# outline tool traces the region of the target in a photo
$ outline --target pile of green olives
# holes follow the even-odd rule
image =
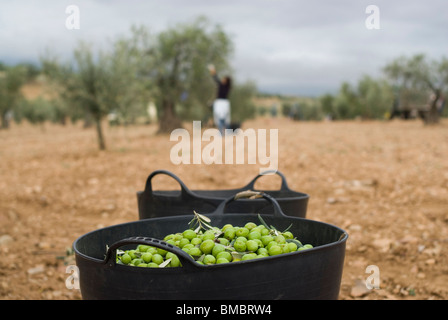
[[[269,228],[262,224],[257,224],[253,222],[249,222],[242,226],[234,226],[228,223],[221,228],[214,227],[200,230],[187,229],[182,232],[165,235],[163,241],[175,246],[188,253],[197,263],[205,265],[212,265],[263,258],[313,248],[311,244],[303,244],[289,231],[281,232],[275,229]],[[157,268],[166,267],[182,267],[176,254],[157,247],[140,244],[135,249],[123,251],[117,250],[117,263],[131,266]]]

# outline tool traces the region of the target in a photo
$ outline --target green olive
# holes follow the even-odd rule
[[[229,239],[227,240],[231,240],[235,238],[236,234],[236,232],[234,228],[232,227],[230,227],[226,229],[224,233],[224,238]]]
[[[221,251],[223,252],[219,252],[216,256],[217,260],[221,259],[219,258],[224,258],[229,261],[232,261],[232,256],[230,252],[226,251]]]
[[[246,223],[244,227],[248,229],[249,230],[253,229],[254,228],[258,226],[256,224],[252,222],[247,222],[249,223]]]
[[[290,242],[286,245],[288,245],[290,252],[292,252],[297,251],[298,247],[296,243],[292,242]]]
[[[228,263],[231,262],[227,259],[223,257],[219,257],[221,258],[216,259],[216,264]]]
[[[195,257],[198,257],[202,255],[203,254],[200,248],[194,247],[189,249],[188,248],[188,252],[191,256]]]
[[[242,252],[246,251],[246,242],[242,240],[236,240],[234,244],[233,245],[234,249],[238,252]]]
[[[183,238],[180,240],[179,241],[178,247],[182,249],[185,245],[190,243],[190,240],[186,238]]]
[[[274,237],[270,235],[265,235],[261,237],[261,240],[264,246],[267,246],[270,242],[274,241]]]
[[[212,252],[214,245],[215,247],[215,243],[214,241],[210,239],[206,239],[200,244],[200,248],[203,253],[208,254]]]
[[[212,255],[216,257],[219,253],[224,251],[225,250],[225,246],[221,244],[217,243],[213,246],[212,253]]]
[[[197,236],[196,233],[197,232],[192,231],[194,230],[188,229],[184,231],[182,235],[185,238],[191,241],[191,240]]]
[[[163,260],[163,256],[157,253],[155,254],[153,254],[152,258],[152,262],[153,262],[159,265],[163,262],[164,258]]]
[[[259,246],[257,242],[253,240],[248,240],[246,243],[246,248],[248,251],[252,251],[254,252],[258,250]]]
[[[269,255],[271,256],[278,255],[282,253],[282,248],[278,245],[272,245],[268,250]]]
[[[137,248],[138,251],[141,252],[146,252],[149,248],[149,246],[147,245],[138,245]]]
[[[248,254],[244,254],[241,259],[243,261],[248,260],[255,259],[257,258],[257,254],[253,253],[246,253]]]
[[[152,254],[149,252],[145,252],[141,257],[144,262],[147,263],[151,262],[152,260]]]
[[[251,231],[248,236],[249,241],[250,240],[259,239],[261,240],[261,236],[262,237],[260,232],[256,230],[255,231]]]
[[[216,259],[213,255],[209,254],[205,255],[205,256],[203,260],[203,263],[207,265],[215,264],[216,263]]]
[[[248,228],[244,227],[237,229],[236,232],[236,236],[239,237],[246,237],[248,236],[250,231],[249,230]]]
[[[132,260],[131,256],[127,253],[123,254],[121,257],[121,261],[125,264],[129,264]]]

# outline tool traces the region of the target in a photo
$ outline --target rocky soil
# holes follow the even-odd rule
[[[263,119],[245,122],[243,128],[279,129],[278,169],[286,176],[290,189],[310,194],[307,218],[328,222],[345,229],[349,235],[339,299],[444,300],[448,298],[448,263],[447,259],[448,235],[448,121],[433,127],[424,126],[420,121],[364,122],[293,122],[286,119]],[[170,160],[170,151],[174,144],[167,136],[158,136],[154,125],[122,128],[106,127],[107,151],[98,151],[94,130],[72,125],[64,127],[47,124],[41,128],[23,124],[0,132],[0,300],[73,300],[82,298],[79,290],[69,288],[67,268],[74,263],[71,247],[75,238],[98,228],[138,219],[136,192],[143,190],[148,174],[157,169],[170,170],[181,178],[190,189],[219,189],[238,188],[248,183],[258,172],[260,164],[222,165],[173,165]],[[280,185],[277,175],[260,178],[256,186],[261,189],[277,189]],[[154,180],[154,188],[164,189],[179,188],[173,180],[161,177]],[[379,273],[379,288],[368,289],[365,284],[371,274],[370,265]]]

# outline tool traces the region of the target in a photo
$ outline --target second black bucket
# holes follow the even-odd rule
[[[190,215],[194,211],[204,214],[214,212],[220,203],[233,195],[247,190],[262,191],[268,194],[278,202],[285,215],[305,218],[309,198],[308,194],[291,190],[288,185],[285,177],[279,170],[274,173],[281,177],[281,186],[279,190],[259,190],[255,189],[255,184],[258,179],[269,172],[265,172],[256,176],[245,186],[239,189],[211,190],[191,190],[185,185],[181,179],[171,172],[164,170],[158,170],[151,173],[148,177],[146,183],[145,190],[137,192],[139,219],[143,219],[172,216],[185,215]],[[243,212],[264,214],[272,211],[272,207],[266,206],[262,199],[244,199],[233,203],[227,208],[227,213],[238,213]],[[174,179],[179,183],[181,190],[167,190],[161,191],[152,189],[152,179],[158,175],[166,175]]]

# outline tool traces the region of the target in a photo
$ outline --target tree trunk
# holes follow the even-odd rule
[[[8,129],[9,127],[9,115],[7,110],[6,112],[4,112],[1,116],[1,122],[0,129]]]
[[[431,108],[428,113],[427,116],[426,120],[426,124],[437,124],[439,121],[439,114],[437,110],[437,109],[431,107]]]
[[[102,129],[101,121],[101,117],[95,117],[95,122],[97,134],[99,147],[100,150],[104,150],[106,149],[105,142]]]
[[[439,121],[439,113],[437,109],[437,103],[440,97],[440,92],[436,91],[435,96],[432,102],[429,110],[426,115],[425,120],[425,124],[437,124]]]
[[[84,121],[83,128],[86,129],[91,128],[92,126],[92,117],[90,113],[89,112],[85,112],[84,117]]]
[[[163,113],[160,119],[159,125],[158,134],[163,134],[170,133],[174,130],[182,127],[182,123],[181,121],[177,116],[175,112],[175,107],[174,102],[163,98],[162,103],[162,107]]]

